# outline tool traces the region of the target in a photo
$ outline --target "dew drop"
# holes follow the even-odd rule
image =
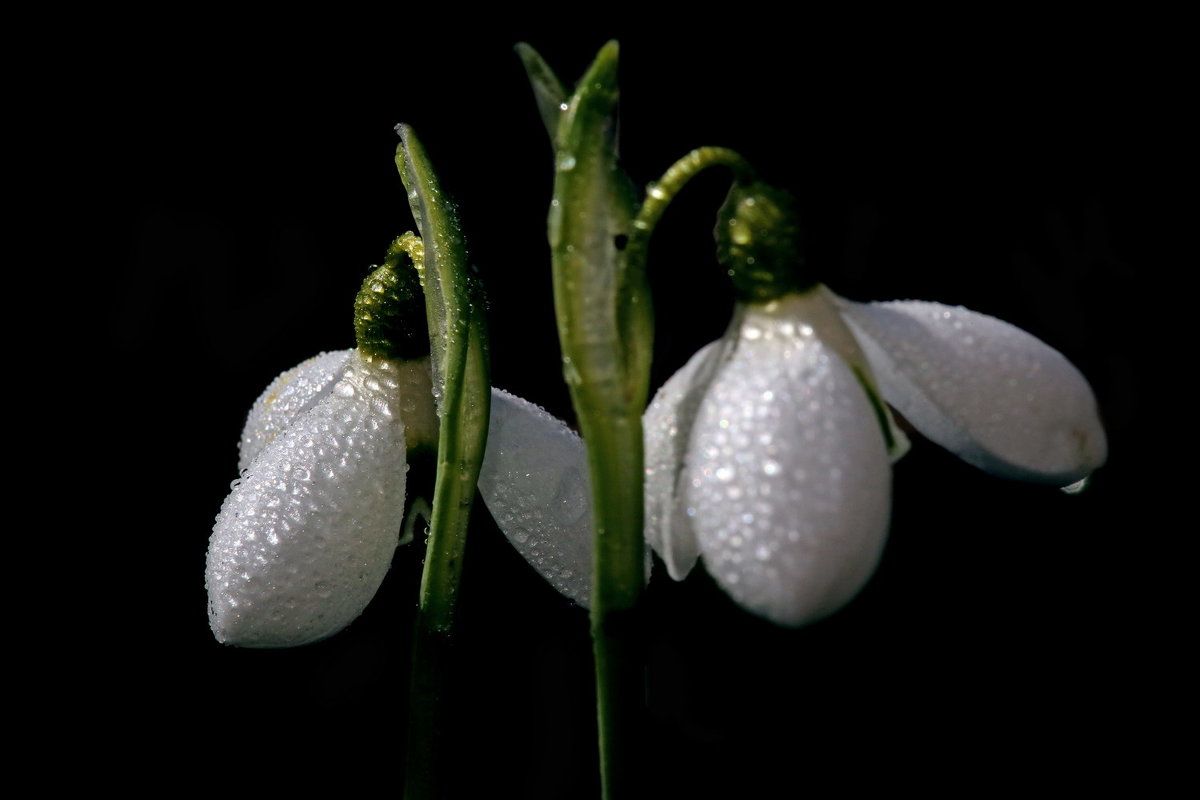
[[[563,526],[573,526],[583,515],[587,509],[587,489],[585,480],[578,469],[571,467],[565,470],[553,500],[554,506],[554,515]]]
[[[1088,476],[1067,486],[1061,487],[1061,491],[1068,494],[1078,494],[1085,490],[1090,481],[1091,476]]]

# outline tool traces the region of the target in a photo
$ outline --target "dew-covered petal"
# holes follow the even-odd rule
[[[585,607],[589,604],[592,569],[592,529],[591,494],[585,447],[581,439],[561,422],[541,408],[502,390],[493,389],[488,442],[478,481],[478,489],[498,525],[521,555],[558,591]]]
[[[686,512],[687,506],[679,481],[683,470],[695,418],[724,349],[724,341],[716,341],[702,348],[659,389],[643,417],[645,449],[645,531],[647,542],[662,558],[672,579],[683,580],[691,570],[700,554],[699,543]]]
[[[341,374],[353,349],[322,353],[285,372],[276,378],[258,398],[249,412],[240,441],[239,470],[246,468],[256,456],[296,419],[328,394]],[[405,427],[406,443],[409,449],[421,446],[436,446],[438,437],[438,421],[433,398],[430,359],[426,358],[392,362],[398,387],[398,410]]]
[[[246,647],[282,647],[302,645],[331,636],[356,618],[374,595],[387,572],[403,519],[406,470],[405,436],[398,408],[399,388],[396,363],[362,358],[356,351],[347,356],[341,372],[328,393],[284,430],[254,458],[222,506],[210,540],[206,572],[211,626],[218,641]]]
[[[738,345],[711,384],[696,421],[687,469],[689,510],[709,573],[742,607],[784,626],[800,626],[827,616],[849,601],[873,573],[885,542],[890,510],[890,466],[882,431],[862,386],[845,362],[804,322],[762,312],[751,306],[740,328]]]
[[[906,417],[921,433],[973,465],[1003,477],[1062,485],[1080,480],[1104,463],[1108,451],[1093,391],[1081,373],[1058,352],[1026,332],[1001,320],[962,308],[927,302],[907,301],[864,304],[842,301],[845,315],[861,341],[887,401]]]
[[[274,379],[253,404],[244,425],[240,442],[239,470],[247,468],[255,457],[281,433],[298,416],[311,408],[330,391],[341,374],[352,349],[321,353],[284,372]]]

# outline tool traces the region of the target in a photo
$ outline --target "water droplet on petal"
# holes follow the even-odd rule
[[[1062,492],[1069,494],[1078,494],[1085,490],[1090,482],[1091,478],[1090,475],[1080,480],[1066,486],[1060,488]]]

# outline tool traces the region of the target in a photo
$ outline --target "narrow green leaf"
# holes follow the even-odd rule
[[[524,42],[515,45],[515,51],[522,62],[533,90],[540,114],[551,140],[552,146],[556,144],[559,121],[567,106],[568,92],[565,86],[536,50]]]
[[[459,588],[470,512],[486,444],[491,395],[482,285],[468,265],[465,241],[454,206],[443,193],[427,153],[409,126],[397,126],[402,141],[395,157],[424,245],[422,273],[434,369],[434,389],[440,420],[436,481],[414,639],[406,797],[415,799],[441,796],[440,753],[454,750],[442,742],[438,708],[445,691],[442,678],[451,643],[450,635]]]
[[[618,164],[616,130],[618,45],[612,41],[603,48],[569,100],[558,124],[554,196],[548,221],[556,310],[566,378],[587,449],[592,485],[595,531],[591,620],[597,681],[597,699],[603,797],[607,799],[633,795],[642,725],[640,704],[643,659],[636,608],[645,582],[643,524],[643,447],[641,417],[644,407],[651,346],[650,304],[642,270],[631,282],[625,253],[637,204],[631,181]]]
[[[455,207],[443,193],[424,147],[408,125],[397,127],[401,140],[396,159],[424,244],[424,282],[435,376],[435,391],[441,423],[430,548],[426,563],[427,577],[444,568],[450,571],[422,589],[422,603],[429,602],[438,611],[433,620],[438,628],[449,626],[469,511],[485,446],[490,403],[486,338],[481,287],[474,272],[468,267],[465,241]],[[434,552],[451,560],[452,564],[444,566]]]
[[[635,188],[616,160],[616,127],[618,46],[612,41],[604,47],[570,99],[559,129],[554,198],[549,219],[549,237],[554,261],[555,291],[564,355],[572,360],[564,365],[567,382],[577,387],[582,381],[591,400],[607,405],[615,404],[623,410],[637,403],[626,386],[631,364],[649,363],[648,357],[631,357],[631,352],[648,352],[651,345],[641,324],[632,326],[638,338],[629,337],[628,309],[635,306],[649,313],[650,303],[643,286],[629,286],[625,280],[625,247],[637,205]],[[637,295],[637,303],[629,302],[629,295]],[[600,393],[611,393],[601,401]]]

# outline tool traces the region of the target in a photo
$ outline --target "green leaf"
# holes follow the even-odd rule
[[[397,126],[401,141],[395,159],[424,243],[422,271],[434,372],[434,391],[440,419],[436,480],[414,638],[405,798],[441,797],[438,753],[454,749],[454,743],[444,741],[439,723],[441,699],[446,695],[444,664],[450,650],[452,625],[462,570],[468,524],[486,444],[491,399],[483,291],[477,276],[468,264],[465,240],[454,206],[443,193],[427,153],[409,126]]]
[[[567,381],[574,388],[586,383],[588,401],[621,413],[644,406],[652,343],[652,310],[643,272],[631,281],[624,252],[638,204],[633,184],[618,164],[616,132],[618,46],[610,41],[601,51],[571,97],[558,127],[554,196],[549,219],[549,236],[554,264],[555,294]]]
[[[556,144],[559,121],[567,106],[568,93],[565,86],[536,50],[526,43],[520,43],[515,46],[515,51],[522,61],[534,93],[540,114],[551,140],[552,145]]]
[[[643,525],[643,443],[641,419],[647,391],[652,340],[651,304],[642,269],[630,275],[626,252],[637,203],[632,183],[618,164],[616,128],[618,47],[610,41],[578,84],[557,124],[554,196],[548,222],[553,271],[555,302],[564,371],[587,449],[593,496],[594,552],[591,617],[597,680],[597,706],[601,746],[602,795],[606,798],[633,795],[631,776],[638,774],[636,737],[642,726],[637,701],[641,688],[643,658],[636,609],[645,581]]]
[[[395,159],[424,243],[423,277],[434,371],[434,390],[440,418],[438,465],[433,505],[433,516],[422,587],[421,608],[433,630],[444,631],[450,629],[470,510],[486,443],[490,406],[490,387],[483,291],[476,273],[468,266],[466,245],[455,207],[443,193],[425,148],[408,125],[397,126],[401,139]]]

